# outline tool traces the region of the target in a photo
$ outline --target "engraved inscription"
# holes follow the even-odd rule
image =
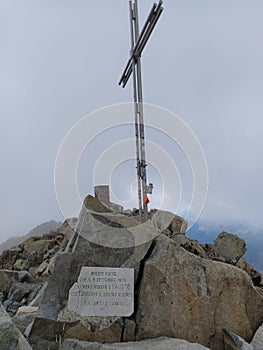
[[[128,268],[116,268],[94,267],[82,267],[78,280],[71,288],[69,292],[68,309],[82,316],[130,316],[134,310],[134,269]]]

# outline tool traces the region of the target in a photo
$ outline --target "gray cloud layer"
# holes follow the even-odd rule
[[[124,0],[70,1],[1,0],[0,29],[2,34],[0,62],[1,76],[0,88],[1,98],[1,209],[0,241],[11,235],[24,233],[41,222],[53,218],[61,219],[54,192],[53,173],[57,151],[65,134],[79,119],[97,108],[116,103],[132,101],[131,83],[123,91],[117,83],[128,57],[129,45],[128,4]],[[258,229],[262,227],[262,211],[263,177],[262,154],[263,73],[262,69],[263,55],[262,23],[263,4],[261,0],[216,0],[165,0],[165,10],[158,26],[143,55],[143,82],[145,102],[156,104],[171,110],[185,120],[199,139],[207,156],[210,180],[208,199],[202,218],[211,221],[228,221],[239,222]],[[153,1],[139,1],[142,24]],[[82,196],[92,191],[90,180],[84,186],[85,170],[82,165],[83,173],[80,182]],[[166,143],[161,138],[159,144]]]

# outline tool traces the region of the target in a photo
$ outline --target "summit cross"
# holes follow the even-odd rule
[[[137,0],[129,0],[130,20],[131,46],[130,57],[119,82],[119,83],[124,89],[131,75],[133,75],[133,89],[134,103],[135,125],[136,150],[137,172],[138,202],[140,221],[145,223],[148,219],[148,205],[149,201],[147,195],[152,193],[153,185],[147,183],[145,141],[144,123],[143,108],[142,87],[141,60],[141,55],[146,44],[163,11],[163,6],[162,8],[163,1],[160,0],[158,4],[154,3],[143,27],[139,34],[139,26],[138,5]]]

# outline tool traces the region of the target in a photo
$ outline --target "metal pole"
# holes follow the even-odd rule
[[[143,199],[143,217],[144,221],[148,221],[148,205],[146,201],[147,195],[147,187],[146,160],[145,143],[144,126],[143,107],[142,88],[141,65],[141,61],[140,57],[137,57],[137,65],[136,63],[137,71],[137,76],[138,108],[139,130],[139,137],[140,153],[141,158],[140,161],[141,170],[140,172],[141,176],[141,180]],[[137,43],[139,36],[139,26],[138,11],[138,7],[137,0],[135,0],[134,7],[134,15],[135,21],[134,25],[135,31],[135,42]]]
[[[159,0],[158,5],[154,3],[140,34],[139,32],[138,4],[137,0],[129,0],[130,14],[131,47],[130,57],[119,82],[124,88],[133,72],[133,88],[134,102],[135,124],[136,148],[137,173],[138,191],[138,201],[140,217],[141,221],[148,221],[148,215],[147,194],[152,192],[152,184],[147,185],[147,173],[146,168],[147,166],[146,159],[144,125],[142,86],[141,61],[141,54],[163,10],[162,3],[163,5],[163,0]]]
[[[140,221],[142,221],[142,190],[141,186],[140,165],[140,158],[139,137],[138,116],[138,100],[137,87],[136,66],[136,59],[137,58],[133,57],[132,67],[133,75],[133,82],[134,102],[135,124],[136,149],[136,153],[137,173],[137,177],[138,197],[138,201],[139,213]],[[134,20],[135,14],[132,7],[132,2],[131,0],[129,1],[130,9],[130,21],[131,43],[131,56],[133,51],[135,43],[134,34]]]

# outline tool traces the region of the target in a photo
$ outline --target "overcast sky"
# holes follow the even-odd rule
[[[54,182],[54,165],[59,147],[67,132],[84,116],[104,106],[132,101],[132,86],[130,82],[124,90],[118,86],[118,81],[129,56],[130,44],[128,13],[128,0],[81,0],[75,1],[59,0],[0,0],[0,49],[1,173],[1,203],[0,242],[13,235],[24,234],[38,224],[51,219],[63,220],[55,195]],[[253,229],[261,229],[263,224],[262,206],[263,184],[263,167],[262,163],[263,143],[263,97],[263,39],[263,0],[164,0],[165,10],[143,54],[143,93],[145,102],[170,110],[184,120],[198,138],[206,155],[209,174],[209,188],[207,201],[200,221],[241,223]],[[82,196],[92,192],[92,184],[88,177],[93,163],[88,159],[93,157],[92,148],[84,154],[80,163],[80,192]],[[139,0],[140,19],[142,25],[152,5],[152,0]],[[134,165],[130,160],[120,169],[122,176],[126,171],[129,189],[132,181]],[[115,142],[133,136],[133,127],[115,133]],[[188,170],[178,154],[178,169],[182,179]],[[109,136],[100,135],[101,152],[109,146]],[[161,183],[160,176],[152,170],[153,183],[157,184],[156,197]],[[154,132],[147,131],[152,142],[167,144],[163,137],[156,141]],[[116,181],[114,190],[121,200],[123,185]],[[171,145],[169,153],[175,155],[177,151]],[[118,178],[118,167],[113,175]]]

